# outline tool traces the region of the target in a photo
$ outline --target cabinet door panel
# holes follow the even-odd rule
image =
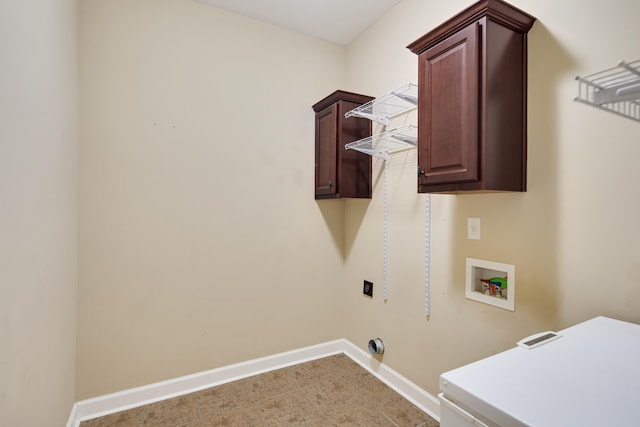
[[[316,175],[315,179],[316,189],[316,195],[330,195],[336,193],[337,171],[337,159],[336,142],[338,138],[337,125],[337,105],[333,104],[316,114]]]
[[[476,181],[480,179],[479,160],[479,73],[480,26],[475,23],[456,33],[442,42],[420,54],[419,73],[420,98],[424,100],[425,111],[419,113],[419,139],[426,142],[418,153],[422,172],[419,185]]]

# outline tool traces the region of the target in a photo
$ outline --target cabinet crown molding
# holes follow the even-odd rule
[[[408,45],[407,48],[417,55],[450,36],[471,23],[485,17],[506,27],[514,31],[525,34],[529,31],[535,22],[536,18],[521,10],[501,0],[481,0],[456,15],[445,23],[435,28]]]
[[[327,96],[312,106],[313,109],[316,113],[331,105],[338,101],[345,101],[352,102],[360,104],[364,104],[376,98],[369,96],[346,91],[342,90],[336,90],[336,91]]]

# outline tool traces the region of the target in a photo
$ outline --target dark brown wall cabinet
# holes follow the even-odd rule
[[[345,144],[371,136],[371,121],[355,117],[345,118],[343,114],[375,98],[344,91],[337,91],[312,106],[316,114],[315,123],[315,199],[355,198],[371,198],[372,186],[371,157],[355,150],[345,150]]]
[[[527,34],[536,19],[500,0],[484,0],[475,4],[407,46],[419,59],[418,146],[418,191],[422,193],[472,191],[526,191],[527,131],[526,127],[527,57]]]

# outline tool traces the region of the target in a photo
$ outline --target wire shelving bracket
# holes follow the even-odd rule
[[[395,116],[409,111],[417,107],[418,97],[418,88],[416,84],[409,83],[401,87],[378,97],[371,101],[345,113],[345,119],[354,116],[365,118],[376,122],[384,126],[388,126],[391,118]]]
[[[573,101],[581,102],[612,113],[640,122],[640,60],[630,62],[620,61],[616,67],[582,77],[577,76],[578,86],[578,94]]]

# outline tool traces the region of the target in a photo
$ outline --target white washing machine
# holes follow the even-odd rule
[[[602,317],[597,317],[559,332],[545,332],[522,340],[515,348],[442,374],[440,378],[440,393],[441,427],[466,427],[470,426],[507,427],[531,426],[536,427],[640,427],[640,325]]]

